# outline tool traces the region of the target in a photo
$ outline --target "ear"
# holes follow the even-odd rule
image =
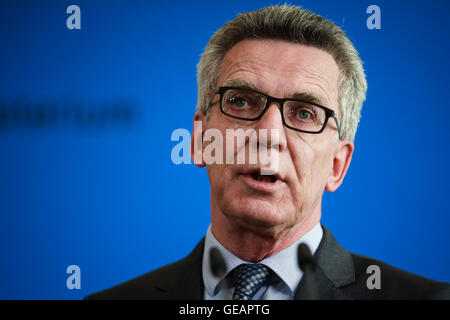
[[[354,149],[354,144],[350,141],[345,141],[339,140],[334,156],[332,170],[328,179],[325,189],[329,192],[333,192],[338,189],[342,182],[350,165]]]
[[[203,160],[203,136],[204,132],[203,128],[205,128],[205,115],[201,112],[196,112],[194,116],[193,123],[193,132],[191,138],[191,158],[196,166],[203,167],[207,164]]]

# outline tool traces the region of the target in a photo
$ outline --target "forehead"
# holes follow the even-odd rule
[[[260,91],[276,97],[289,97],[299,93],[307,93],[315,96],[325,105],[337,110],[338,102],[338,88],[340,71],[333,57],[325,51],[314,47],[277,40],[245,40],[238,43],[225,55],[218,80],[218,86],[224,86],[235,80],[250,83]]]

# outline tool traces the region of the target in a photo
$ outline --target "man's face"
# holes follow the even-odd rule
[[[214,226],[215,221],[225,221],[269,235],[273,235],[293,227],[305,219],[315,223],[319,222],[322,193],[325,188],[333,192],[341,182],[336,183],[340,168],[336,168],[336,158],[342,148],[343,144],[338,138],[336,123],[331,117],[324,131],[319,134],[312,134],[295,131],[284,126],[278,104],[272,103],[262,118],[257,121],[248,121],[235,119],[222,114],[219,107],[219,95],[216,95],[207,116],[197,113],[194,119],[203,121],[203,130],[214,128],[220,130],[225,138],[227,129],[253,129],[257,132],[261,129],[267,129],[270,135],[271,129],[278,129],[279,135],[278,152],[279,162],[276,174],[277,180],[273,182],[261,181],[250,174],[264,166],[257,164],[213,164],[206,166],[211,186],[211,206],[213,229],[220,226]],[[338,88],[340,72],[336,63],[331,55],[317,48],[276,40],[245,40],[236,44],[225,56],[216,87],[239,83],[245,83],[270,96],[281,98],[291,98],[300,93],[314,96],[325,106],[333,110],[338,114]],[[353,152],[351,143],[347,143],[347,151]]]

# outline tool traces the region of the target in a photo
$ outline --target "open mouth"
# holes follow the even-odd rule
[[[242,180],[245,184],[250,189],[258,192],[259,194],[272,195],[282,189],[284,185],[284,181],[279,173],[275,171],[270,171],[263,169],[257,169],[255,168],[253,169],[241,174]]]
[[[264,182],[270,183],[274,183],[277,181],[277,177],[274,175],[261,175],[260,172],[256,171],[250,174],[250,175],[254,180]]]

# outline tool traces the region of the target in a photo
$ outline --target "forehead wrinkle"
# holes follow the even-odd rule
[[[268,88],[261,86],[261,81],[259,80],[262,76],[261,77],[263,67],[256,65],[258,64],[254,57],[245,57],[249,59],[244,59],[245,56],[239,56],[235,59],[228,63],[227,62],[227,55],[223,62],[223,66],[226,65],[226,67],[221,70],[219,79],[218,80],[218,85],[228,80],[232,79],[236,79],[253,83],[255,86],[261,90],[265,90]]]
[[[336,104],[332,101],[337,101],[337,91],[338,79],[331,79],[315,65],[311,65],[303,66],[294,65],[296,68],[290,72],[295,73],[297,80],[294,86],[296,88],[304,88],[305,83],[309,89],[305,90],[299,89],[300,92],[304,91],[312,93],[322,100],[322,104],[328,105],[330,107]],[[312,88],[317,88],[317,92],[309,90],[312,86]],[[291,94],[296,92],[289,92],[285,94]],[[331,84],[336,81],[335,85]]]
[[[333,58],[328,53],[324,52],[324,59],[310,63],[312,56],[309,54],[303,55],[304,59],[297,59],[299,53],[294,53],[281,57],[276,57],[269,49],[264,51],[244,50],[233,51],[234,47],[225,55],[221,69],[218,85],[225,81],[233,78],[253,83],[259,90],[267,94],[277,97],[291,97],[297,93],[311,93],[321,100],[323,105],[334,109],[338,107],[338,85],[339,79],[334,79],[336,73],[330,71],[330,61],[332,61],[332,68],[336,68],[338,78],[341,73]],[[272,63],[275,58],[278,58],[279,63]],[[277,83],[272,79],[278,79]]]

